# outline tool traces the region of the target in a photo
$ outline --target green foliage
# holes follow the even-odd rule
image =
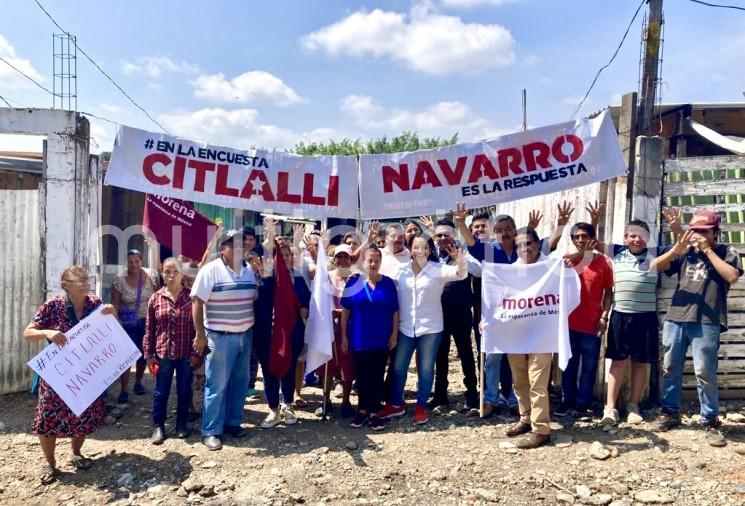
[[[455,144],[459,138],[457,132],[451,138],[420,138],[417,133],[407,131],[400,135],[389,138],[385,136],[375,139],[371,139],[364,142],[360,139],[354,139],[345,138],[340,141],[331,140],[327,143],[317,143],[313,142],[306,144],[302,142],[295,146],[294,151],[298,154],[306,156],[317,155],[348,155],[393,153],[428,149]]]
[[[106,151],[102,151],[99,155],[99,159],[102,161],[110,161],[111,157],[111,152]]]

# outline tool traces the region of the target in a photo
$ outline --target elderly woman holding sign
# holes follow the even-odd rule
[[[56,464],[55,456],[56,438],[61,437],[72,437],[71,446],[73,455],[72,464],[76,469],[89,469],[93,462],[80,453],[86,436],[92,433],[104,422],[106,414],[103,399],[98,397],[78,418],[50,386],[41,377],[39,383],[38,400],[32,432],[38,435],[47,464],[43,468],[40,476],[41,484],[48,484],[56,480],[59,473]],[[67,342],[65,333],[86,317],[103,303],[98,297],[90,293],[90,285],[88,273],[83,267],[76,265],[66,269],[61,275],[61,285],[66,295],[56,297],[44,303],[24,331],[24,338],[30,341],[46,341],[63,347]],[[114,308],[108,304],[101,310],[105,314],[114,314]]]

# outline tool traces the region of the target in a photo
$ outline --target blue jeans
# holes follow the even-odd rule
[[[205,379],[204,406],[201,432],[204,437],[223,435],[223,426],[239,426],[243,420],[244,403],[250,375],[250,363],[252,344],[252,328],[242,333],[225,333],[206,330],[210,352],[205,358]]]
[[[677,415],[680,410],[683,369],[686,358],[687,348],[691,345],[702,419],[706,422],[713,421],[719,414],[717,373],[720,332],[719,325],[695,323],[685,323],[665,321],[663,325],[662,340],[664,353],[663,364],[663,390],[661,403],[663,412],[670,414]]]
[[[417,405],[425,407],[431,393],[434,380],[434,368],[440,343],[443,336],[442,332],[427,334],[415,337],[411,337],[399,332],[398,342],[392,364],[394,373],[393,382],[393,389],[391,395],[391,405],[400,406],[404,404],[404,389],[411,360],[415,350],[417,351],[417,366],[418,382]]]
[[[597,335],[583,333],[570,330],[570,343],[572,355],[562,376],[562,398],[565,406],[585,408],[592,406],[593,394],[599,359],[600,339]],[[578,373],[579,375],[579,387],[578,384]]]
[[[172,360],[156,357],[159,366],[153,398],[152,417],[155,426],[163,426],[167,417],[167,409],[174,371],[176,375],[177,381],[177,410],[176,427],[185,428],[187,424],[187,420],[192,391],[191,385],[192,383],[193,371],[187,359]]]
[[[501,365],[506,355],[499,353],[487,353],[484,362],[484,401],[489,404],[496,407],[506,405],[510,407],[517,406],[517,400],[511,385],[507,385],[509,392],[509,397],[506,398],[500,391]]]

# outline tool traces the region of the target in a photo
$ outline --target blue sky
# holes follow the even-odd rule
[[[608,61],[639,3],[635,0],[449,0],[362,2],[322,1],[158,1],[96,2],[41,0],[50,13],[119,84],[173,134],[234,147],[290,148],[298,141],[372,137],[412,130],[426,136],[450,136],[457,131],[464,142],[518,130],[521,123],[520,92],[528,88],[528,124],[538,126],[567,120],[598,69]],[[665,7],[663,98],[665,102],[744,102],[745,85],[745,12],[705,7],[685,0],[667,0]],[[4,0],[0,22],[0,54],[48,86],[52,86],[52,34],[58,31],[32,0]],[[78,67],[78,109],[146,130],[159,130],[79,54]],[[580,115],[619,103],[622,93],[637,90],[641,13],[614,63],[602,75]],[[0,63],[0,95],[24,106],[51,107],[51,97]],[[91,118],[92,132],[100,150],[110,150],[116,126]]]

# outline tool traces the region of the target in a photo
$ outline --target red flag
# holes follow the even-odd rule
[[[182,254],[196,261],[201,259],[216,228],[214,223],[194,209],[190,203],[168,197],[146,194],[143,218],[143,230],[151,232],[159,242],[173,250],[173,257]]]
[[[279,247],[275,244],[274,253],[274,282],[273,305],[273,323],[270,343],[269,362],[269,372],[276,378],[284,378],[292,366],[292,341],[291,336],[299,316],[300,304],[294,289],[293,278],[285,263]]]

